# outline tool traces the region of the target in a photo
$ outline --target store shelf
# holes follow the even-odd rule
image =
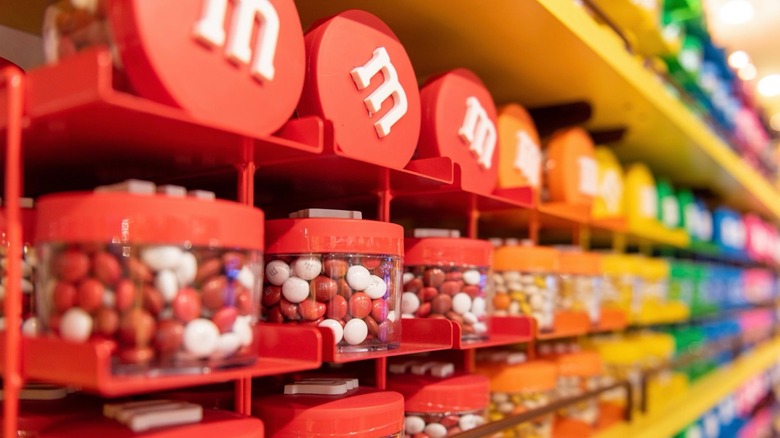
[[[554,324],[552,331],[542,331],[537,325],[537,333],[536,338],[542,340],[547,340],[584,335],[589,331],[591,327],[590,318],[586,312],[578,311],[560,311],[555,314]]]
[[[640,418],[636,418],[633,422],[618,424],[598,434],[598,438],[615,438],[629,436],[636,438],[667,436],[673,435],[697,419],[704,413],[728,395],[734,392],[742,384],[750,378],[767,369],[775,363],[780,355],[780,338],[776,338],[757,348],[751,353],[741,357],[730,365],[726,365],[702,378],[691,386],[684,397],[672,400],[661,410]]]
[[[617,331],[625,329],[628,325],[628,319],[626,313],[618,309],[602,308],[598,325],[591,327],[590,332],[593,333],[600,333],[612,331]]]
[[[262,324],[255,327],[255,338],[258,343],[259,351],[256,363],[246,367],[218,369],[202,374],[138,376],[111,375],[111,357],[115,344],[109,340],[85,343],[74,343],[52,338],[24,338],[22,347],[23,355],[23,367],[26,378],[37,379],[57,384],[80,387],[84,390],[107,396],[117,396],[144,393],[183,387],[203,385],[250,377],[256,377],[307,370],[316,369],[322,364],[321,344],[323,340],[318,329],[306,327]]]
[[[499,317],[490,317],[488,324],[490,332],[489,339],[482,341],[462,341],[460,327],[458,324],[452,324],[453,328],[453,348],[460,350],[500,346],[505,346],[523,343],[533,340],[533,323],[532,318],[523,316]]]
[[[366,9],[382,18],[393,30],[407,49],[418,76],[422,79],[441,71],[457,67],[468,67],[480,76],[499,104],[517,102],[533,107],[573,101],[587,101],[593,106],[593,116],[586,126],[594,130],[626,127],[627,134],[615,148],[615,152],[625,161],[641,160],[647,162],[657,175],[670,177],[674,184],[710,188],[728,204],[738,208],[754,210],[776,220],[780,218],[779,192],[740,159],[706,124],[665,88],[660,80],[642,66],[642,62],[625,51],[623,44],[610,30],[599,25],[575,2],[555,0],[524,1],[504,0],[493,2],[489,8],[474,8],[472,2],[439,0],[422,2],[411,0],[385,2],[297,0],[297,4],[305,28],[317,19],[347,8]]]

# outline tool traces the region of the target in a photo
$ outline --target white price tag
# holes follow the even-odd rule
[[[583,157],[578,157],[579,175],[579,191],[583,194],[590,196],[596,196],[598,187],[597,168],[596,161],[591,157]]]
[[[530,137],[526,132],[520,131],[516,135],[516,155],[514,163],[514,167],[521,172],[528,181],[532,187],[538,187],[540,182],[541,153],[539,147]]]
[[[607,170],[604,175],[599,190],[600,195],[604,202],[607,210],[610,214],[617,214],[620,210],[620,206],[623,196],[623,183],[618,174],[618,173],[613,170]]]

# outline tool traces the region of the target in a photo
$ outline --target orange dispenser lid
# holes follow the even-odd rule
[[[601,254],[591,252],[569,251],[562,251],[558,254],[560,266],[560,272],[565,274],[593,276],[602,274],[601,259]]]
[[[82,192],[50,195],[40,198],[37,207],[36,243],[56,241],[76,242],[153,243],[190,243],[195,246],[228,247],[263,250],[263,212],[256,208],[225,200],[206,200],[188,197],[179,198],[162,195],[147,195],[115,192],[103,193]]]
[[[268,435],[279,438],[292,437],[305,437],[309,438],[320,437],[338,437],[369,438],[396,434],[404,429],[404,399],[400,393],[389,391],[381,391],[365,388],[359,388],[342,395],[283,395],[279,394],[261,397],[253,400],[253,415],[258,416],[264,423]]]
[[[531,272],[558,272],[559,268],[559,251],[549,247],[535,246],[517,245],[515,246],[505,246],[494,249],[494,270],[499,271],[508,271],[517,270]]]
[[[266,232],[267,238],[266,253],[272,254],[319,253],[333,252],[342,253],[372,254],[402,256],[404,239],[403,227],[397,224],[359,219],[333,218],[297,218],[271,220],[266,222]]]
[[[557,373],[557,367],[553,362],[542,360],[534,360],[515,365],[500,364],[496,363],[478,364],[476,372],[490,378],[490,391],[495,392],[507,392],[511,393],[548,391],[556,387]]]
[[[484,240],[465,238],[445,238],[432,237],[428,238],[405,238],[404,243],[404,264],[408,266],[448,264],[468,266],[488,266],[492,265],[493,245],[489,242]]]
[[[489,379],[482,375],[465,374],[453,376],[448,378],[404,374],[395,376],[388,376],[387,383],[387,389],[401,393],[405,400],[405,410],[409,412],[432,413],[461,412],[485,409],[489,403]]]
[[[557,131],[550,139],[547,149],[547,180],[551,201],[572,204],[585,204],[590,205],[597,192],[597,171],[593,141],[584,129],[575,127]]]
[[[591,377],[602,374],[602,363],[601,358],[598,353],[591,351],[581,351],[583,352],[569,353],[555,356],[555,361],[558,366],[558,373],[562,376]]]
[[[538,189],[541,181],[541,159],[540,140],[534,122],[528,112],[522,106],[513,103],[500,107],[497,123],[500,153],[498,186],[504,188],[528,186]]]

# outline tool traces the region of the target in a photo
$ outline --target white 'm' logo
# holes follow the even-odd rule
[[[623,195],[623,183],[616,171],[610,169],[605,171],[600,187],[599,194],[603,200],[607,211],[612,215],[620,211],[620,205]]]
[[[485,169],[490,169],[492,165],[492,159],[497,140],[496,128],[485,110],[476,97],[471,96],[466,99],[467,109],[462,125],[459,129],[458,133],[462,140],[469,143],[469,150],[473,152],[477,156],[479,165]]]
[[[373,116],[381,109],[382,103],[391,97],[393,98],[393,106],[385,115],[375,122],[374,126],[378,136],[382,138],[390,134],[392,126],[396,123],[406,114],[408,106],[406,94],[399,81],[397,72],[391,61],[385,47],[379,47],[374,50],[372,58],[364,65],[351,70],[351,76],[358,89],[362,90],[369,86],[372,78],[381,71],[384,79],[383,83],[364,99],[364,103],[369,112],[369,116]]]
[[[200,41],[212,47],[220,47],[225,46],[225,57],[234,62],[244,64],[250,64],[250,71],[253,77],[261,81],[272,81],[275,75],[274,60],[279,35],[280,21],[277,12],[269,0],[233,0],[234,8],[230,25],[230,34],[226,37],[224,23],[227,12],[228,0],[204,0],[202,16],[194,27],[194,36]],[[260,22],[257,34],[254,55],[250,42],[256,20]]]
[[[514,163],[514,167],[522,173],[528,181],[531,186],[536,187],[539,185],[539,178],[541,163],[541,155],[539,148],[526,132],[519,130],[516,134],[516,154]]]

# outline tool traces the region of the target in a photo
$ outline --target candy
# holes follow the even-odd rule
[[[304,320],[314,321],[321,318],[325,315],[327,307],[324,303],[316,301],[310,300],[305,300],[299,304],[299,311]]]
[[[154,347],[164,355],[173,353],[177,351],[181,348],[184,331],[184,325],[178,321],[170,319],[159,321],[157,329],[154,339]]]
[[[426,424],[422,417],[415,415],[410,415],[405,418],[404,422],[405,426],[405,432],[408,434],[414,434],[423,432]]]
[[[186,351],[198,357],[207,357],[216,351],[218,342],[220,336],[219,329],[212,321],[204,318],[198,318],[186,324],[183,336],[183,345]]]
[[[95,316],[93,329],[96,334],[108,337],[113,336],[119,328],[119,316],[115,310],[103,307],[98,310]]]
[[[380,323],[387,319],[388,313],[388,305],[386,301],[379,299],[375,299],[372,303],[371,316],[374,320]]]
[[[292,303],[300,303],[308,297],[309,293],[309,282],[299,277],[290,277],[282,284],[282,293],[286,300]]]
[[[452,310],[456,313],[460,315],[465,313],[470,310],[472,302],[471,297],[467,294],[462,292],[455,295],[452,299]]]
[[[131,346],[140,346],[145,347],[153,337],[155,332],[156,324],[155,320],[148,311],[139,308],[135,308],[122,315],[120,320],[119,335],[119,340],[124,344]]]
[[[185,252],[182,256],[178,267],[175,272],[178,282],[179,287],[185,287],[190,285],[195,281],[198,268],[197,260],[194,254],[190,252]]]
[[[206,309],[213,310],[219,309],[225,305],[225,293],[227,286],[227,280],[225,276],[218,276],[206,281],[201,287],[202,304]]]
[[[312,287],[314,291],[315,298],[319,301],[329,301],[337,294],[338,288],[338,283],[333,279],[323,275],[321,275],[312,280]]]
[[[439,423],[430,423],[425,426],[424,431],[427,434],[432,438],[442,438],[446,437],[448,432],[446,427]]]
[[[85,277],[89,271],[90,265],[89,257],[84,253],[75,249],[69,249],[58,256],[55,260],[55,272],[58,278],[67,282],[75,282]]]
[[[356,318],[364,318],[370,314],[372,309],[372,300],[366,293],[359,292],[352,295],[349,300],[349,311],[352,316]]]
[[[179,265],[183,256],[183,252],[181,248],[174,246],[166,246],[161,246],[150,247],[141,251],[141,261],[153,271],[160,271],[164,269],[176,269]]]
[[[212,356],[218,358],[222,358],[230,356],[240,348],[242,343],[240,337],[236,333],[230,332],[223,332],[218,339],[216,348]]]
[[[330,258],[325,260],[323,268],[324,273],[328,276],[335,279],[340,278],[345,276],[349,267],[349,263],[345,260],[341,259]]]
[[[312,280],[318,276],[322,271],[322,264],[319,257],[315,256],[303,256],[297,258],[292,265],[293,274],[299,278],[305,280]]]
[[[482,275],[478,270],[472,269],[464,271],[462,277],[464,282],[468,285],[478,285],[481,283]]]
[[[121,266],[114,256],[106,252],[101,251],[92,256],[92,264],[93,274],[95,278],[104,284],[111,286],[121,277]]]
[[[368,334],[368,328],[366,323],[361,319],[354,318],[347,322],[344,328],[344,340],[351,345],[359,345],[365,340]]]
[[[352,265],[348,270],[346,275],[346,279],[348,284],[350,288],[360,291],[364,291],[369,285],[371,281],[371,275],[369,271],[364,267],[360,265]]]
[[[57,282],[54,286],[52,293],[54,307],[57,312],[64,312],[68,309],[75,306],[77,301],[78,295],[77,289],[69,283]]]
[[[325,319],[317,325],[320,327],[325,327],[329,328],[333,331],[335,343],[338,344],[342,340],[344,333],[344,329],[341,324],[337,319]]]
[[[63,314],[59,324],[59,331],[63,339],[74,342],[83,342],[87,340],[91,334],[93,323],[92,319],[89,314],[80,308],[75,307],[68,310]]]
[[[326,315],[330,318],[334,319],[339,320],[343,319],[346,315],[348,311],[348,304],[346,299],[342,295],[338,295],[328,302],[326,311]]]
[[[234,307],[223,307],[214,313],[211,318],[212,322],[217,326],[221,334],[229,333],[232,329],[238,315],[237,309]]]
[[[384,280],[380,277],[375,275],[371,275],[370,277],[368,286],[365,288],[365,292],[371,299],[375,299],[382,298],[385,294],[387,290],[387,285]]]
[[[154,285],[160,292],[166,303],[172,302],[179,288],[178,277],[172,270],[165,269],[158,272],[154,280]]]
[[[291,269],[288,264],[281,260],[273,260],[267,264],[265,270],[266,274],[265,279],[274,285],[280,286],[290,277],[291,273]]]

